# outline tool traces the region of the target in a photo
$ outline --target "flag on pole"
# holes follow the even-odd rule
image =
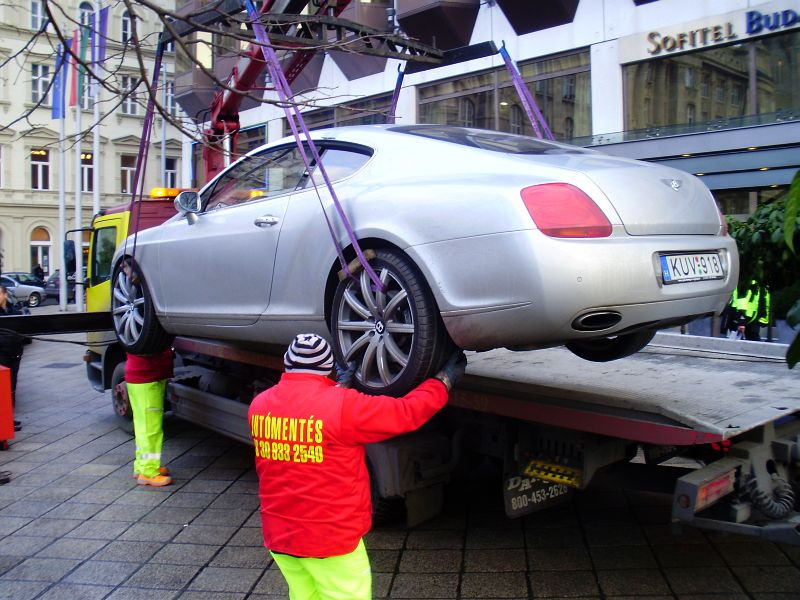
[[[100,65],[104,64],[106,53],[106,47],[108,23],[108,15],[109,7],[105,7],[99,11],[99,29],[97,39],[98,37],[98,51],[97,60]]]
[[[78,29],[74,30],[71,47],[71,54],[72,76],[71,81],[70,102],[69,106],[73,107],[77,105],[77,84],[78,76],[77,78],[78,60],[75,58],[78,56],[79,48],[79,34]]]
[[[60,43],[57,45],[57,56],[52,91],[52,119],[65,119],[65,97],[66,69],[64,63],[66,58],[64,49]]]

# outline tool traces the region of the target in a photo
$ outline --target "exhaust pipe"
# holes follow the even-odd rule
[[[608,329],[618,324],[621,320],[621,314],[615,311],[598,311],[587,313],[576,318],[572,323],[573,329],[580,331],[594,332]]]

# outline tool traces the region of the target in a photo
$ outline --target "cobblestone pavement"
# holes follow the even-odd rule
[[[94,392],[86,381],[82,347],[36,341],[26,348],[20,373],[17,414],[24,426],[8,451],[0,452],[0,469],[13,472],[12,482],[0,487],[0,599],[192,599],[222,600],[287,598],[285,584],[261,545],[255,476],[250,448],[188,424],[170,423],[164,451],[176,484],[164,489],[139,489],[130,477],[134,442],[115,423],[109,396]],[[676,536],[668,526],[668,505],[662,496],[613,492],[582,493],[574,502],[520,520],[508,520],[502,512],[499,483],[476,478],[451,487],[444,514],[413,530],[399,525],[375,529],[365,538],[373,566],[375,598],[634,598],[656,600],[800,599],[800,550],[736,536],[712,535],[690,529]]]

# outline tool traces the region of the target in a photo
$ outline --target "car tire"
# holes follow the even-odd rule
[[[331,328],[334,347],[338,362],[345,363],[355,360],[358,364],[353,384],[355,388],[368,393],[401,396],[430,376],[439,368],[450,342],[433,296],[422,275],[407,255],[398,250],[378,249],[370,264],[387,287],[385,295],[375,291],[369,275],[363,270],[353,278],[348,278],[338,283],[331,309]]]
[[[132,354],[145,355],[158,353],[170,346],[173,336],[165,331],[156,316],[150,292],[144,277],[136,269],[128,277],[119,265],[114,272],[111,309],[116,336],[125,351]]]
[[[35,292],[34,292],[29,295],[28,302],[28,306],[32,308],[38,306],[41,302],[41,297],[39,293]]]
[[[645,330],[633,333],[594,339],[572,341],[564,344],[572,353],[583,359],[594,362],[607,362],[623,358],[632,355],[644,348],[653,338],[656,332],[655,330]]]
[[[111,385],[112,406],[119,428],[132,436],[134,433],[133,412],[129,401],[125,379],[125,361],[116,365],[112,373],[110,385]]]

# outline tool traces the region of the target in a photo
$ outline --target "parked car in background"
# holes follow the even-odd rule
[[[60,297],[60,270],[56,269],[48,279],[45,285],[45,298],[54,298],[57,302]],[[75,293],[75,276],[74,272],[67,273],[67,289],[68,293],[67,297],[67,301],[70,302],[74,301]]]
[[[338,360],[357,363],[356,385],[365,392],[401,394],[434,372],[452,344],[471,351],[505,347],[524,350],[563,345],[586,361],[617,360],[641,350],[660,328],[672,327],[723,309],[738,277],[738,252],[708,187],[696,176],[661,165],[606,155],[600,152],[501,132],[437,125],[350,126],[312,131],[324,165],[348,218],[381,283],[380,287],[362,270],[339,279],[340,264],[320,204],[331,217],[333,232],[348,262],[355,253],[324,186],[317,193],[310,180],[323,181],[313,164],[309,174],[294,141],[288,138],[250,152],[197,192],[183,191],[175,200],[182,214],[144,232],[117,250],[113,266],[112,312],[117,336],[128,353],[154,353],[168,346],[172,335],[188,335],[245,344],[286,344],[300,330],[331,336]],[[135,272],[122,268],[135,246]]]
[[[4,272],[1,274],[10,277],[15,280],[23,284],[28,285],[32,285],[40,287],[45,287],[45,281],[36,277],[33,273],[27,272]]]
[[[5,273],[0,278],[0,284],[4,285],[14,296],[16,300],[25,303],[31,307],[37,307],[45,297],[45,290],[40,286],[29,285],[22,283],[18,280],[13,278]]]

